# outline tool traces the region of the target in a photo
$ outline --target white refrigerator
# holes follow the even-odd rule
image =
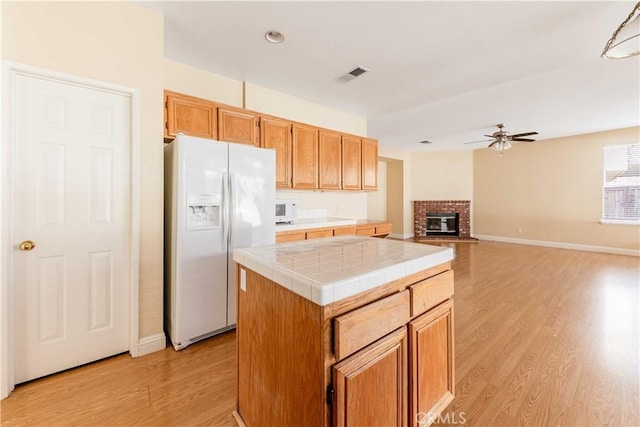
[[[232,259],[232,250],[236,248],[271,244],[275,243],[275,154],[273,150],[180,135],[165,149],[165,326],[175,350],[179,350],[194,342],[233,328],[236,322],[236,265]]]

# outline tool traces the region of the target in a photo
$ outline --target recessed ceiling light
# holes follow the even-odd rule
[[[278,44],[283,42],[285,37],[284,34],[278,31],[274,30],[270,30],[265,33],[265,39],[269,42],[274,44]]]
[[[423,141],[419,141],[419,143],[424,144],[432,144],[432,142],[427,140],[421,140]]]

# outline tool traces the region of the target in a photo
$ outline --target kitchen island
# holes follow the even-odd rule
[[[320,426],[427,425],[450,403],[454,395],[453,294],[452,249],[369,237],[341,236],[235,250],[233,255],[239,270],[237,333],[238,359],[238,406],[234,415],[239,424],[249,426]]]

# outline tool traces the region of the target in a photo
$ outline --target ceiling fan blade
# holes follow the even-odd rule
[[[533,135],[537,135],[539,133],[537,132],[525,132],[527,133],[522,133],[518,134],[510,135],[510,137],[515,138],[520,137]]]
[[[521,142],[532,142],[536,141],[535,139],[519,138],[508,138],[512,141]]]
[[[490,138],[494,138],[494,136],[492,135],[483,135]]]
[[[482,140],[476,141],[466,142],[463,144],[472,144],[484,142],[488,142],[493,140],[494,139],[491,139],[487,140]]]

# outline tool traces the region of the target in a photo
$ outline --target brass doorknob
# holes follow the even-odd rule
[[[26,240],[21,243],[19,247],[21,251],[30,251],[36,247],[34,246],[36,246],[34,242],[29,240]]]

